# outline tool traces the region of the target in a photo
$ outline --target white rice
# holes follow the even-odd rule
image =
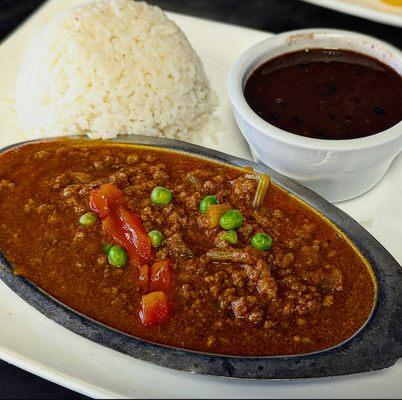
[[[17,79],[15,99],[15,108],[18,119],[29,137],[53,136],[71,134],[86,134],[93,138],[112,138],[119,134],[141,134],[189,139],[205,125],[211,125],[212,114],[217,105],[217,97],[210,88],[200,60],[180,28],[157,7],[130,0],[107,0],[90,3],[74,8],[58,17],[45,27],[33,41],[24,59]]]

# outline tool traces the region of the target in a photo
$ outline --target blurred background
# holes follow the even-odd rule
[[[229,23],[272,32],[282,32],[288,30],[315,27],[327,27],[353,30],[372,35],[392,43],[398,47],[402,47],[402,34],[400,28],[389,26],[352,16],[309,4],[299,0],[169,0],[149,0],[148,2],[159,6],[166,10]],[[43,0],[0,0],[0,39],[10,32],[45,1]]]
[[[281,32],[296,29],[316,27],[325,27],[352,30],[371,35],[393,44],[402,49],[402,29],[337,12],[309,4],[299,0],[157,0],[149,0],[148,2],[159,6],[166,10],[253,28],[270,32]],[[4,399],[19,398],[31,399],[38,398],[47,399],[80,398],[84,397],[42,379],[8,364],[0,360],[0,398]],[[21,23],[45,1],[41,0],[0,0],[0,41],[4,39]]]

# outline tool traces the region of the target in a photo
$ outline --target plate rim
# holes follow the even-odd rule
[[[347,4],[338,0],[302,0],[302,1],[321,7],[344,13],[345,14],[351,15],[356,17],[363,18],[376,22],[397,27],[402,27],[402,16],[395,15],[382,11],[356,4]]]
[[[256,396],[266,396],[266,390],[271,390],[275,397],[299,397],[301,392],[308,397],[321,397],[330,393],[348,397],[352,392],[356,395],[364,390],[372,390],[379,395],[386,393],[398,393],[402,387],[399,378],[396,374],[400,372],[402,367],[402,360],[393,370],[387,372],[355,374],[350,380],[345,378],[324,380],[312,380],[310,384],[301,382],[297,385],[254,386]],[[20,357],[30,367],[26,369],[61,385],[70,387],[69,381],[75,381],[78,376],[63,366],[65,362],[70,366],[72,359],[63,354],[62,364],[51,365],[48,355],[40,357],[26,348],[20,350],[14,346],[23,345],[21,341],[10,341],[6,340],[0,348],[0,358],[4,359],[13,364],[17,364]],[[2,44],[3,53],[9,57],[15,54],[19,56],[20,49],[16,52],[10,48],[18,47],[26,40],[27,34],[33,27],[38,25],[38,20],[43,20],[62,7],[55,5],[55,0],[48,0],[40,13],[33,15],[12,32]],[[199,29],[205,23],[212,27],[222,28],[224,32],[233,35],[241,33],[248,38],[243,41],[250,46],[262,39],[261,34],[272,35],[272,33],[238,25],[180,13],[172,13],[173,16],[184,20],[187,25],[187,18],[192,18],[194,22],[193,27]],[[232,396],[238,393],[248,393],[252,387],[247,385],[235,386],[224,384],[218,384],[221,380],[205,380],[194,379],[190,376],[178,373],[170,376],[180,385],[181,390],[189,396],[194,385],[206,396],[211,397],[211,393],[202,389],[200,382],[206,382],[224,396]],[[77,388],[81,393],[88,394],[86,388],[95,387],[94,396],[103,397],[104,391],[110,388],[113,398],[126,396],[133,397],[133,385],[141,382],[134,380],[128,380],[127,376],[121,381],[125,386],[120,388],[94,379],[90,376],[85,376],[82,381],[84,389]],[[4,299],[12,304],[14,311],[22,310],[35,322],[43,316],[25,303],[23,309],[19,297],[12,293],[6,285],[1,284],[0,291]],[[114,363],[121,358],[114,351],[110,351],[94,344],[90,344],[90,350],[94,353],[97,360],[109,360]],[[162,372],[158,369],[130,359],[126,355],[122,359],[126,366],[138,372],[155,373],[162,376]],[[366,207],[362,217],[354,204],[340,207],[359,220],[371,217],[367,204],[366,197],[358,202]],[[371,229],[371,224],[368,228],[373,231],[376,237],[384,237],[384,242],[400,261],[402,255],[395,249],[395,244],[382,228]],[[87,341],[66,330],[66,334],[60,337],[78,346]],[[150,395],[160,397],[160,391],[156,389],[145,390],[143,385],[141,391],[135,394],[139,396]],[[26,327],[21,318],[7,320],[13,328]],[[170,387],[166,390],[173,396],[177,395],[177,388]],[[388,388],[378,389],[377,383],[386,382]],[[34,344],[43,350],[44,342],[35,340]],[[31,366],[36,366],[39,361],[42,370],[37,372]],[[51,328],[53,323],[48,321],[46,327]],[[60,373],[65,375],[65,379],[60,379]],[[12,354],[16,354],[18,358],[14,360]],[[367,226],[368,222],[364,220],[363,225]],[[57,332],[62,328],[57,325]],[[190,31],[185,30],[187,35]],[[218,94],[223,95],[224,91]],[[229,105],[224,104],[228,109]]]

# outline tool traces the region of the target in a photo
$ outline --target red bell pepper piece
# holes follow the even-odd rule
[[[107,201],[108,205],[110,209],[113,209],[124,203],[124,194],[118,187],[113,184],[105,183],[107,184],[102,184],[99,189],[100,193]]]
[[[144,292],[148,292],[149,283],[150,275],[150,269],[148,264],[143,264],[145,265],[140,266],[139,271],[139,280],[140,286]]]
[[[90,208],[97,213],[103,222],[103,225],[108,234],[121,246],[125,248],[129,254],[131,261],[139,263],[141,257],[145,262],[149,260],[151,256],[152,250],[151,240],[147,234],[139,216],[131,212],[124,207],[124,193],[113,184],[103,184],[97,189],[91,191],[90,198]]]
[[[158,324],[163,322],[167,320],[169,312],[169,308],[167,298],[164,292],[160,291],[155,291],[157,292],[152,292],[146,295],[142,296],[141,310],[139,314],[141,320],[144,325],[149,325]]]
[[[113,184],[103,184],[97,189],[92,190],[90,194],[90,207],[93,211],[97,213],[101,219],[104,218],[111,213],[114,209],[123,204],[124,200],[124,193]]]
[[[110,183],[105,183],[97,189],[92,190],[89,199],[89,205],[92,211],[94,211],[98,214],[100,218],[104,218],[108,216],[113,210],[124,202],[124,193],[116,186]]]
[[[129,255],[130,261],[131,263],[139,265],[140,263],[140,258],[138,254],[137,250],[133,245],[133,244],[128,241],[122,228],[120,221],[114,214],[111,214],[102,220],[102,224],[107,233],[109,234],[118,245],[126,249]]]
[[[137,215],[131,212],[124,207],[121,206],[117,208],[116,212],[121,224],[124,235],[128,242],[132,244],[136,248],[139,255],[145,262],[149,260],[151,256],[152,252],[152,246],[150,238],[146,232],[140,217]]]
[[[156,291],[162,291],[169,292],[172,287],[173,279],[172,272],[172,268],[170,260],[162,260],[154,263],[152,266],[150,277],[149,289],[151,292]]]
[[[105,198],[101,195],[99,190],[92,190],[90,194],[90,200],[89,202],[91,210],[97,213],[101,219],[105,218],[110,212],[110,211],[109,207]]]

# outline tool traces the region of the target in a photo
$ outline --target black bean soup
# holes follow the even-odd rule
[[[308,49],[286,54],[268,61],[256,69],[247,80],[244,90],[246,100],[252,109],[264,120],[286,131],[303,136],[321,139],[351,139],[368,136],[381,132],[395,125],[402,120],[402,77],[390,67],[373,58],[351,51],[327,49]]]

